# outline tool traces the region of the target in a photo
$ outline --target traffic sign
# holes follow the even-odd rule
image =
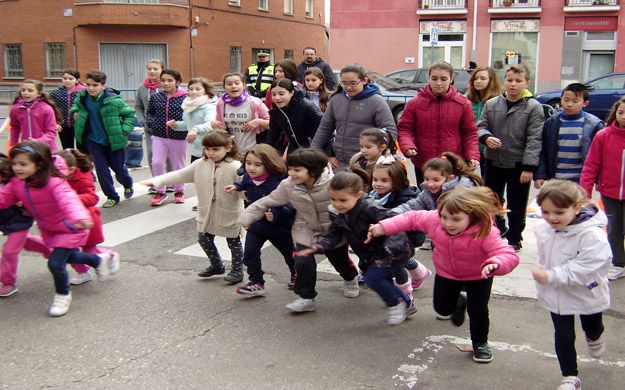
[[[432,46],[436,46],[438,43],[438,29],[436,26],[432,26],[430,29],[430,42]]]

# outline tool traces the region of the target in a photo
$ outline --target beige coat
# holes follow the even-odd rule
[[[329,184],[333,174],[326,168],[311,190],[307,190],[303,185],[297,185],[289,178],[283,180],[273,192],[267,196],[256,201],[245,209],[239,220],[242,225],[247,226],[262,218],[267,208],[282,206],[290,203],[296,209],[296,216],[292,231],[292,236],[295,243],[306,246],[310,246],[329,231],[330,223],[328,207],[330,203],[328,192]]]
[[[155,186],[164,186],[179,183],[194,183],[196,188],[198,203],[197,230],[222,237],[232,238],[240,236],[240,225],[238,220],[243,209],[242,193],[234,192],[230,194],[224,191],[224,186],[232,184],[239,179],[237,171],[242,164],[238,161],[223,161],[216,166],[214,162],[202,158],[195,161],[190,165],[180,170],[172,172],[157,177],[153,180]]]

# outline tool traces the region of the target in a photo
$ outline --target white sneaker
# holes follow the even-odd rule
[[[307,312],[314,311],[316,303],[314,299],[309,299],[299,298],[292,302],[286,305],[286,308],[294,312]]]
[[[597,340],[591,341],[586,338],[586,342],[589,353],[591,356],[598,359],[599,358],[603,355],[605,351],[605,347],[603,339],[603,337],[599,337]]]
[[[581,381],[578,377],[574,376],[567,376],[562,379],[561,383],[558,387],[557,390],[581,390]]]
[[[607,276],[608,280],[617,280],[617,279],[625,277],[625,268],[617,266],[612,266],[608,269]]]
[[[387,321],[388,325],[398,325],[402,323],[406,318],[406,304],[402,301],[394,306],[388,308],[389,312],[388,320]]]
[[[120,267],[120,261],[119,256],[117,252],[111,252],[109,263],[109,274],[114,274],[118,272]]]
[[[49,313],[50,316],[55,317],[63,316],[69,310],[70,304],[72,299],[71,292],[67,295],[55,294],[54,300],[50,308]]]
[[[102,253],[97,255],[100,257],[100,263],[98,267],[96,269],[96,274],[101,278],[108,276],[109,272],[109,267],[111,260],[111,255],[108,253]]]
[[[72,277],[69,281],[71,285],[80,285],[89,282],[93,280],[93,273],[91,269],[90,269],[85,272],[76,274],[76,276]]]
[[[354,298],[359,296],[358,276],[357,276],[353,279],[348,281],[344,281],[344,296],[350,298]]]

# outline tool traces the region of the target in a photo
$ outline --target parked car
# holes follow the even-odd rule
[[[427,83],[429,74],[427,68],[418,68],[414,69],[406,69],[393,72],[386,74],[387,77],[402,85],[402,86],[417,90],[424,87]],[[454,70],[454,79],[453,84],[459,92],[464,93],[466,92],[471,74],[466,70]]]
[[[612,73],[584,82],[589,91],[590,104],[584,110],[604,120],[616,101],[625,95],[625,71],[618,73]],[[547,104],[553,107],[557,110],[561,109],[560,104],[561,90],[539,93],[536,98],[540,103]]]
[[[405,104],[413,97],[417,95],[417,90],[409,89],[382,75],[376,72],[368,72],[367,75],[370,81],[377,85],[380,89],[381,94],[386,100],[391,110],[396,123],[398,123],[404,110]],[[337,82],[337,86],[340,81],[340,71],[334,71]]]

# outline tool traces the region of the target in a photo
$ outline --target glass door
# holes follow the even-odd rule
[[[464,44],[464,34],[443,34],[439,35],[439,43],[435,46],[430,45],[429,34],[422,34],[421,37],[420,54],[418,63],[419,67],[427,68],[436,61],[444,61],[448,62],[456,69],[462,69],[464,62],[465,51]]]

